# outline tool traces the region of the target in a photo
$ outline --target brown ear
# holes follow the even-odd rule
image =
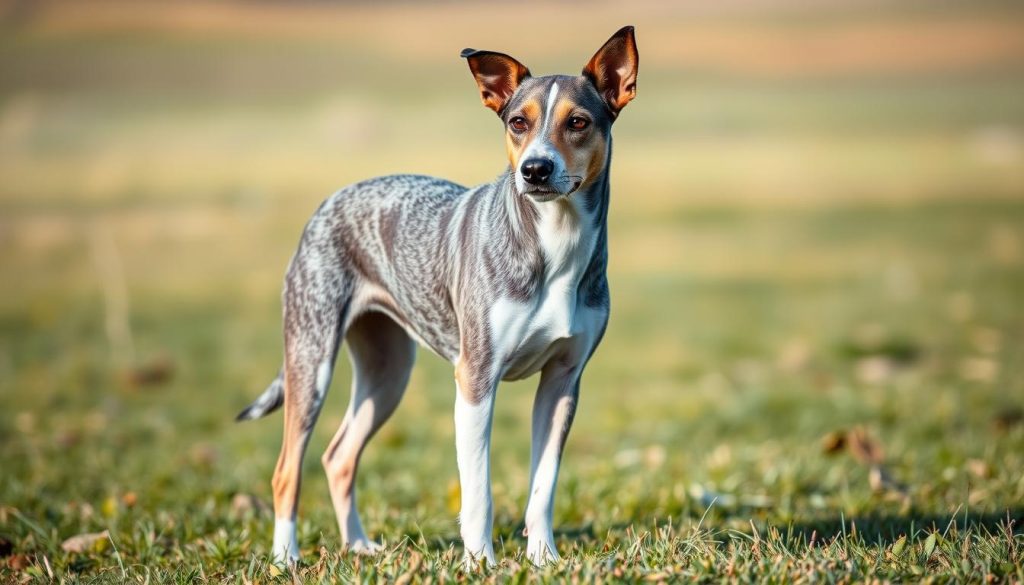
[[[480,90],[482,100],[485,106],[500,114],[507,102],[523,79],[530,76],[529,70],[515,59],[503,53],[476,50],[467,48],[461,52],[461,57],[466,58]]]
[[[583,70],[583,75],[590,79],[615,116],[629,102],[635,97],[639,57],[636,45],[633,26],[626,26],[614,34],[593,56]]]

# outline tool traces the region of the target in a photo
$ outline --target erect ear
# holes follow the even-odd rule
[[[503,53],[476,50],[468,48],[461,51],[461,57],[466,58],[472,73],[478,85],[484,105],[500,114],[503,109],[523,79],[530,76],[529,70],[515,59]]]
[[[634,26],[625,26],[613,35],[594,55],[583,69],[583,73],[594,85],[615,116],[636,94],[636,83],[639,59],[634,34]]]

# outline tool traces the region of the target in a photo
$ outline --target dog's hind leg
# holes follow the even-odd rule
[[[350,296],[346,282],[338,272],[325,269],[310,252],[303,256],[301,248],[286,277],[284,300],[285,357],[284,364],[284,430],[281,450],[272,481],[274,501],[275,519],[272,559],[279,563],[295,562],[299,556],[295,528],[295,523],[301,483],[301,468],[310,435],[329,387],[341,334],[348,308]]]
[[[392,414],[403,396],[415,358],[415,343],[404,330],[385,314],[371,312],[358,317],[346,331],[346,340],[353,371],[352,392],[349,406],[342,424],[323,455],[322,462],[326,472],[344,546],[355,552],[374,552],[380,547],[366,536],[356,508],[355,483],[357,469],[361,454],[367,442]]]

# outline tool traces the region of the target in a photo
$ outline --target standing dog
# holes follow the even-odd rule
[[[576,409],[581,373],[602,337],[610,311],[606,275],[611,125],[623,107],[635,97],[638,57],[632,26],[613,35],[576,76],[533,77],[525,66],[502,52],[463,50],[484,104],[502,118],[510,167],[494,182],[469,189],[441,179],[406,175],[379,177],[344,188],[325,201],[307,224],[285,278],[283,297],[285,355],[282,371],[260,398],[239,415],[239,420],[256,419],[284,404],[283,444],[273,477],[275,524],[272,555],[277,562],[291,562],[299,557],[295,528],[302,459],[328,387],[341,341],[345,339],[354,372],[349,406],[341,426],[322,457],[344,544],[352,551],[373,552],[379,548],[364,532],[355,504],[355,479],[360,456],[368,440],[391,415],[405,392],[418,341],[455,365],[455,430],[462,499],[460,521],[467,559],[494,562],[489,452],[493,406],[498,383],[542,373],[534,404],[530,487],[525,519],[528,557],[537,564],[559,559],[552,533],[553,496],[563,447]]]

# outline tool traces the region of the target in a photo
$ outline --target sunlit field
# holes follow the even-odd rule
[[[486,579],[615,581],[1024,580],[1024,9],[1015,3],[798,2],[738,0],[726,3],[529,4],[510,11],[492,4],[0,3],[0,581],[223,582]],[[636,24],[641,61],[637,98],[616,122],[610,237],[611,323],[587,372],[557,491],[555,521],[561,563],[536,570],[526,560],[521,520],[528,490],[530,411],[536,379],[501,387],[493,443],[497,568],[464,573],[456,519],[460,498],[454,448],[452,367],[423,349],[403,404],[362,457],[357,495],[367,531],[387,546],[384,555],[359,558],[343,552],[319,457],[341,421],[348,398],[349,369],[344,353],[306,461],[298,529],[304,562],[292,574],[267,565],[272,526],[270,479],[280,443],[281,415],[241,425],[232,420],[274,377],[281,362],[280,283],[305,221],[326,195],[355,180],[396,171],[439,175],[467,185],[493,180],[506,165],[501,124],[482,104],[459,50],[470,47],[510,52],[537,73],[576,73],[606,38],[624,24]]]

